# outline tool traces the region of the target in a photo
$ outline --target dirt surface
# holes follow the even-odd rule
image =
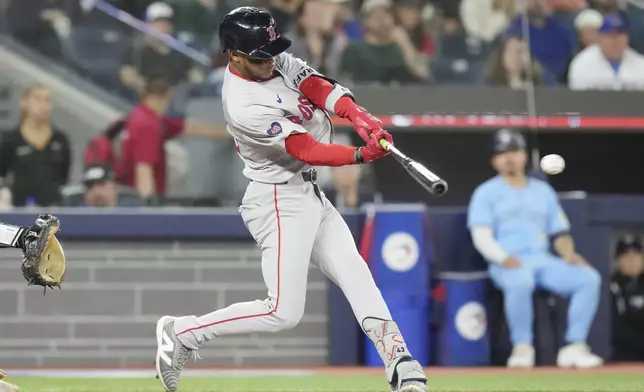
[[[501,374],[526,374],[530,375],[539,374],[567,374],[588,373],[611,374],[639,374],[644,375],[644,364],[624,363],[626,364],[613,364],[594,369],[583,370],[571,369],[563,369],[556,367],[538,367],[528,370],[507,369],[503,367],[463,367],[459,368],[437,367],[430,367],[426,368],[427,375],[457,375],[488,374],[492,375]],[[383,369],[379,367],[355,367],[351,366],[343,367],[296,367],[290,366],[268,367],[247,366],[231,367],[217,367],[188,365],[185,369],[204,371],[217,371],[252,372],[257,371],[268,372],[275,371],[276,373],[294,371],[300,371],[315,375],[367,375],[382,374]],[[154,367],[88,367],[52,367],[27,369],[31,371],[59,371],[72,372],[77,371],[81,372],[86,371],[151,371]],[[13,369],[9,367],[3,367],[9,373],[13,370],[27,370],[25,369]]]
[[[501,367],[478,367],[456,368],[434,367],[426,368],[427,375],[456,375],[461,374],[465,375],[480,374],[488,374],[492,375],[501,374],[528,374],[532,375],[537,374],[577,374],[581,372],[605,374],[639,374],[644,375],[644,364],[618,364],[616,365],[610,365],[599,368],[586,370],[568,369],[563,369],[556,367],[538,367],[533,369],[527,370],[508,369]],[[327,374],[331,375],[338,374],[381,374],[383,370],[379,368],[361,367],[327,367],[325,368],[316,368],[310,369],[316,374]]]

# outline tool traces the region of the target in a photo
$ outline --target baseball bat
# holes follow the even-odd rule
[[[442,179],[418,162],[404,154],[392,144],[385,139],[381,139],[379,142],[381,146],[391,154],[403,167],[407,171],[411,177],[430,193],[435,196],[442,196],[448,191],[448,185],[446,181]]]

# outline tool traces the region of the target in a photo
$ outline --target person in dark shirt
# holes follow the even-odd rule
[[[628,236],[619,240],[616,251],[617,270],[613,276],[611,285],[613,312],[613,361],[644,361],[644,256],[642,252],[642,243],[632,236]]]
[[[398,83],[403,84],[418,83],[429,78],[428,64],[425,58],[418,52],[406,31],[402,27],[394,25],[394,18],[390,10],[391,4],[390,0],[366,0],[363,4],[361,9],[363,26],[365,31],[364,41],[351,43],[344,51],[341,60],[340,71],[341,75],[350,80],[359,83]]]
[[[19,126],[15,129],[4,134],[0,146],[0,184],[11,191],[12,205],[21,207],[32,204],[43,206],[54,206],[60,203],[60,187],[67,183],[69,176],[71,160],[70,145],[68,139],[64,133],[54,128],[51,121],[52,105],[51,89],[43,85],[35,85],[28,89],[21,100],[22,117]]]
[[[62,59],[62,46],[58,35],[52,25],[55,21],[66,17],[66,8],[67,4],[61,0],[10,0],[7,11],[6,20],[10,27],[10,31],[13,38],[25,45],[51,58],[59,60]]]
[[[181,82],[203,82],[203,73],[188,57],[172,49],[151,36],[145,36],[134,41],[123,53],[121,59],[120,78],[123,85],[138,92],[143,86],[146,79],[154,75],[164,74],[174,86]],[[155,2],[148,7],[146,13],[146,20],[149,28],[164,34],[172,35],[174,31],[174,25],[172,20],[174,16],[174,11],[168,4],[161,2]]]
[[[117,207],[142,207],[142,203],[135,188],[119,186],[115,180],[115,172],[113,168],[106,164],[95,164],[87,166],[84,172],[82,185],[74,185],[66,187],[63,191],[63,195],[65,202],[65,206],[78,207],[110,208]]]

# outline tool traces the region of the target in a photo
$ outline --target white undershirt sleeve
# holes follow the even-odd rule
[[[475,248],[487,261],[499,264],[509,256],[509,255],[495,239],[492,228],[488,226],[476,226],[471,229],[471,234],[473,242]]]

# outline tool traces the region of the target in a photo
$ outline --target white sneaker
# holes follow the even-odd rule
[[[507,362],[507,368],[533,368],[535,365],[535,351],[533,346],[529,344],[518,344],[514,346],[512,353],[509,358]]]
[[[591,352],[587,344],[583,343],[574,343],[565,346],[560,349],[557,358],[557,366],[565,368],[579,368],[584,369],[598,367],[603,365],[603,359]]]

